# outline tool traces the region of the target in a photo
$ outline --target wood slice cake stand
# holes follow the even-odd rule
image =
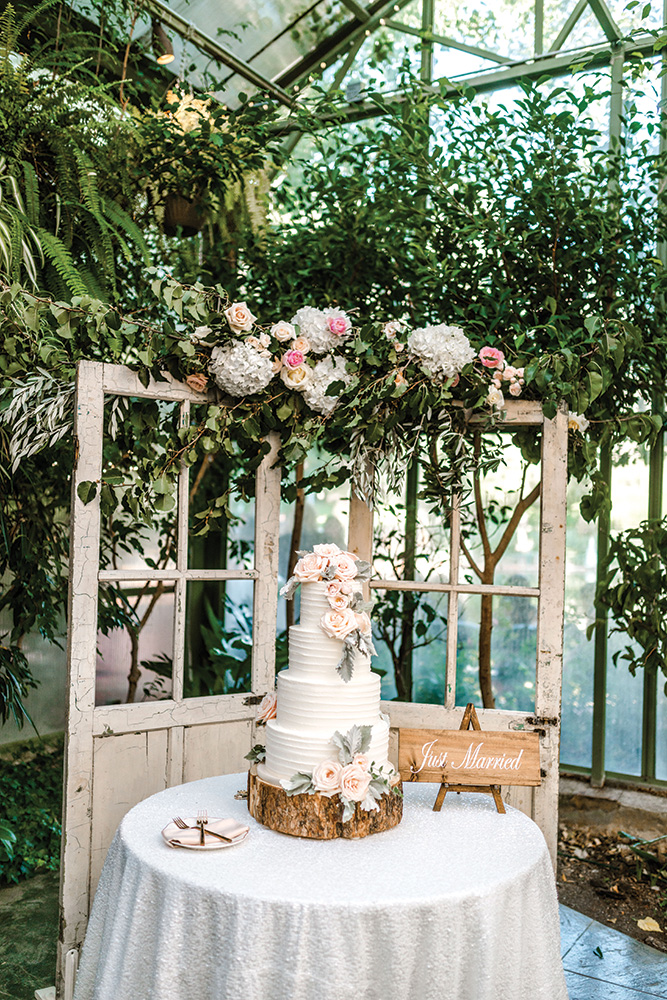
[[[399,777],[394,785],[399,794],[389,793],[382,796],[378,803],[378,811],[365,811],[356,803],[354,816],[346,822],[342,822],[343,805],[337,795],[331,798],[316,793],[289,796],[282,787],[268,783],[259,778],[253,764],[248,775],[248,810],[255,819],[272,830],[292,836],[326,840],[338,838],[355,839],[391,829],[400,823],[403,810],[402,785]]]

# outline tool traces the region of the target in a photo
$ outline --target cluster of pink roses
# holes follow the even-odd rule
[[[314,790],[327,798],[339,794],[351,802],[361,802],[366,798],[372,778],[369,759],[365,753],[356,753],[353,758],[351,763],[344,765],[334,760],[327,760],[317,765],[312,772],[312,783]]]
[[[343,640],[354,632],[359,631],[362,635],[371,636],[372,628],[370,619],[366,611],[356,612],[351,606],[355,592],[350,582],[357,577],[357,567],[358,557],[353,553],[341,550],[335,543],[314,545],[313,553],[307,553],[299,559],[294,570],[294,577],[301,583],[327,580],[326,594],[331,610],[323,615],[320,624],[325,633],[335,639]]]
[[[520,396],[525,383],[523,367],[515,367],[507,364],[503,351],[492,347],[482,347],[477,356],[484,367],[493,370],[493,375],[487,398],[488,404],[499,410],[504,404],[503,388],[505,383],[509,383],[508,388],[510,395],[514,397]]]

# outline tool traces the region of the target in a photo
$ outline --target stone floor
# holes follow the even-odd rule
[[[561,950],[570,1000],[647,1000],[651,998],[667,998],[667,955],[562,905],[560,909],[561,927]]]
[[[571,909],[560,906],[562,951],[570,1000],[647,1000],[651,998],[667,998],[667,955],[638,942]],[[58,879],[57,873],[45,873],[15,887],[0,891],[0,1000],[33,1000],[35,990],[52,985],[55,961]]]

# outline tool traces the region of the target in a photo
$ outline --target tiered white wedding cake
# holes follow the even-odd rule
[[[263,782],[283,787],[289,796],[318,793],[328,798],[339,796],[343,804],[343,823],[354,815],[356,803],[367,812],[378,811],[380,798],[390,791],[397,777],[388,761],[389,723],[380,711],[380,676],[371,672],[370,657],[374,652],[368,608],[362,598],[361,583],[370,576],[370,567],[351,553],[341,551],[336,545],[318,545],[313,552],[301,553],[292,578],[280,593],[289,600],[301,585],[300,622],[289,630],[289,667],[278,675],[276,691],[267,695],[260,706],[258,720],[266,726],[265,760],[259,747],[257,775]]]

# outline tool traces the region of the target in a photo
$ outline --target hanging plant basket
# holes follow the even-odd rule
[[[185,237],[191,237],[196,235],[204,225],[204,219],[199,202],[190,200],[179,194],[169,194],[166,199],[165,204],[163,229],[166,235],[171,236],[177,235],[178,231]]]

